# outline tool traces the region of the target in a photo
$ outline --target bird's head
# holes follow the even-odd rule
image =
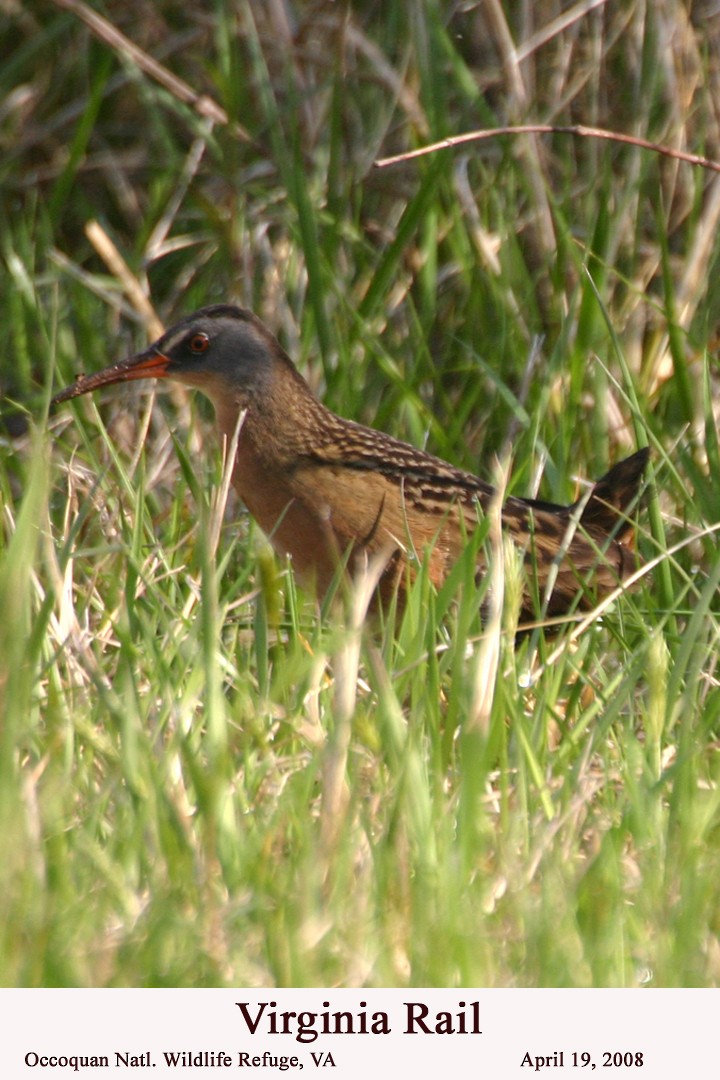
[[[171,328],[145,351],[115,364],[95,374],[77,376],[75,383],[58,393],[53,400],[54,405],[111,384],[145,378],[169,378],[203,391],[216,403],[228,395],[257,395],[268,385],[277,364],[292,372],[297,379],[301,378],[275,339],[256,316],[246,310],[231,305],[217,305],[199,310]]]

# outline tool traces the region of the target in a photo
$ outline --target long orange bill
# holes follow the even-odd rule
[[[126,381],[151,377],[158,378],[167,377],[167,368],[170,362],[169,358],[152,347],[142,353],[121,361],[93,375],[78,375],[74,383],[57,394],[52,400],[53,405],[66,401],[104,386]]]

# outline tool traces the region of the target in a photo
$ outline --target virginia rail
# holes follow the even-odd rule
[[[199,310],[171,328],[145,351],[88,377],[83,375],[54,398],[55,404],[114,383],[143,378],[170,378],[202,391],[213,402],[221,435],[231,442],[243,410],[232,477],[235,489],[281,556],[289,555],[298,574],[324,593],[346,555],[350,569],[362,555],[377,555],[386,561],[379,587],[383,600],[407,584],[406,567],[427,554],[432,582],[440,585],[492,498],[495,489],[480,479],[388,435],[334,415],[316,398],[276,339],[254,314],[234,306],[218,305]],[[558,562],[557,577],[545,611],[553,617],[578,607],[586,610],[616,587],[633,568],[631,510],[636,499],[649,450],[642,449],[614,466],[578,503],[567,506],[509,496],[502,509],[502,525],[524,551],[530,579],[523,602],[523,618],[537,617],[537,596],[543,597],[551,567]],[[481,554],[477,573],[485,569]]]

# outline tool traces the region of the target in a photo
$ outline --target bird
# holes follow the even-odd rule
[[[281,557],[290,559],[297,576],[323,596],[344,571],[352,575],[372,557],[381,567],[376,593],[380,607],[404,596],[419,564],[426,560],[432,584],[440,586],[491,506],[496,490],[477,476],[382,432],[336,415],[318,399],[271,331],[249,310],[226,303],[205,307],[179,321],[144,351],[91,375],[81,375],[52,399],[55,405],[106,386],[138,379],[170,379],[203,392],[213,404],[220,436],[229,447],[237,438],[231,481],[237,493]],[[616,464],[575,503],[562,505],[531,498],[507,497],[502,505],[501,526],[524,555],[527,579],[521,604],[521,619],[562,616],[578,610],[588,611],[629,576],[635,566],[633,522],[629,516],[637,501],[649,453],[647,446]],[[477,564],[478,581],[487,570],[487,560],[481,549]]]

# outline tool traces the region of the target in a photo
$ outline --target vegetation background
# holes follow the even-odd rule
[[[720,160],[720,20],[716,5],[677,0],[265,2],[2,0],[0,7],[0,288],[2,421],[0,466],[0,983],[12,986],[434,985],[533,986],[713,986],[720,976],[720,756],[717,362],[711,344],[720,317],[719,176],[643,149],[564,134],[497,138],[381,170],[375,159],[479,128],[535,122],[598,125]],[[513,565],[508,561],[504,632],[484,637],[470,556],[437,596],[420,574],[405,616],[362,636],[302,595],[238,505],[223,511],[211,414],[201,399],[135,384],[48,413],[49,396],[79,371],[93,371],[145,344],[159,324],[217,300],[241,302],[266,319],[327,405],[492,478],[494,456],[512,443],[509,491],[565,501],[639,443],[652,445],[654,480],[639,514],[639,551],[653,572],[583,633],[535,634],[513,649]]]

